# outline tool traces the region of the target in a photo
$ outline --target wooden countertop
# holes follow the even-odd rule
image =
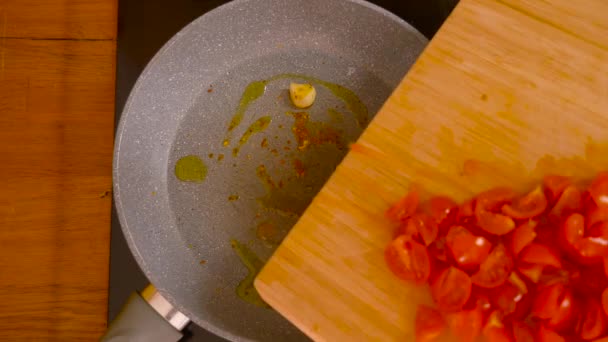
[[[113,139],[117,0],[79,0],[15,1],[0,1],[0,154],[3,158],[0,173],[0,340],[25,340],[91,341],[98,338],[106,328],[111,193],[111,166]]]

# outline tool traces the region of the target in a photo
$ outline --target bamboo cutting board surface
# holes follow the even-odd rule
[[[319,341],[413,341],[413,323],[416,304],[431,301],[426,290],[414,288],[394,277],[384,264],[383,251],[392,234],[392,227],[384,217],[385,210],[406,192],[411,182],[421,185],[430,193],[449,195],[460,201],[491,186],[509,185],[523,191],[545,174],[551,172],[589,178],[600,169],[608,169],[608,19],[608,2],[601,0],[570,1],[566,0],[463,0],[458,6],[418,60],[257,278],[255,286],[266,301],[311,337]]]

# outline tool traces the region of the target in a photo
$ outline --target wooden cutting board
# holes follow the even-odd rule
[[[509,185],[523,191],[549,171],[589,178],[597,171],[608,167],[608,2],[604,0],[463,0],[458,6],[418,60],[257,278],[255,286],[266,301],[311,337],[319,341],[413,341],[413,322],[416,304],[430,300],[427,290],[412,288],[392,275],[384,264],[383,251],[391,236],[392,228],[383,215],[386,209],[406,192],[411,182],[422,185],[429,193],[446,194],[460,201],[491,186]]]

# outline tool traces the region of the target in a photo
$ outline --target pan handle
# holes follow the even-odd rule
[[[103,342],[142,342],[146,341],[155,342],[176,342],[184,335],[180,332],[191,320],[176,309],[157,291],[153,285],[149,285],[140,293],[133,293],[116,318],[110,324],[105,334],[100,340]]]

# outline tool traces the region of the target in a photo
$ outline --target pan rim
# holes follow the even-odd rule
[[[158,60],[164,56],[181,37],[191,32],[196,23],[216,15],[233,7],[241,6],[249,2],[259,0],[234,0],[217,7],[207,12],[185,25],[160,48],[146,65],[130,92],[122,112],[121,117],[117,126],[114,146],[112,171],[114,203],[122,232],[131,252],[140,268],[150,282],[155,285],[156,276],[154,272],[151,272],[135,241],[125,215],[125,209],[120,194],[120,156],[123,137],[127,131],[126,123],[134,100],[139,94],[139,90],[151,74],[151,69],[156,65]],[[157,291],[164,297],[177,309],[191,319],[194,323],[216,335],[231,341],[254,341],[254,340],[235,335],[230,331],[219,328],[207,320],[202,319],[191,312],[188,308],[173,297],[170,292],[161,287],[157,287]],[[344,2],[362,6],[385,17],[403,28],[424,44],[428,43],[428,39],[410,24],[391,12],[379,6],[363,0],[341,0]]]

